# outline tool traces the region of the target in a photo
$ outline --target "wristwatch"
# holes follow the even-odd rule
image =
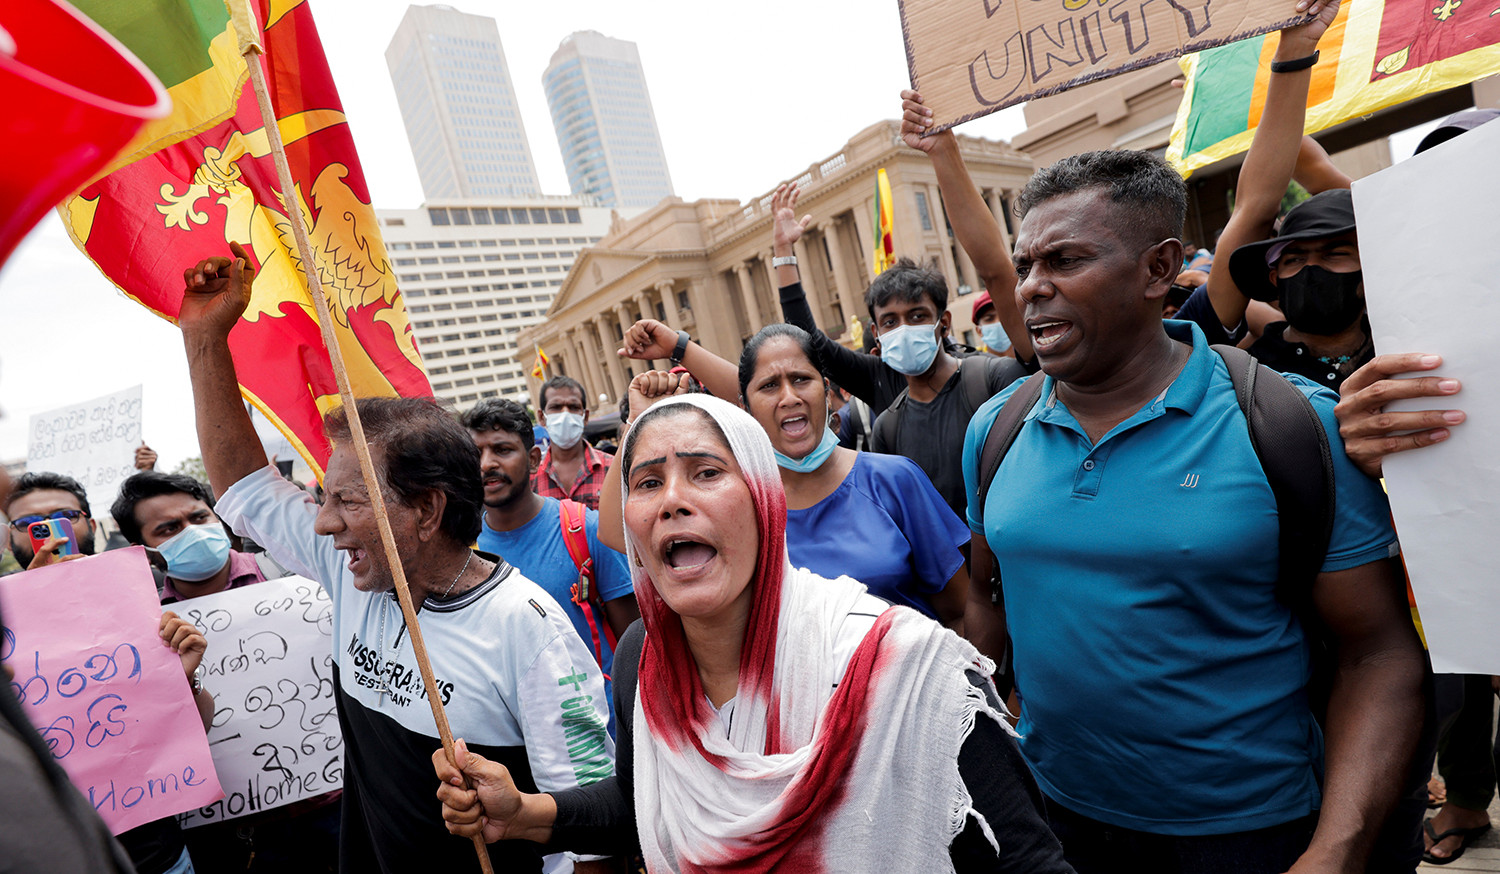
[[[202,672],[202,665],[195,669],[190,679],[190,685],[192,693],[195,697],[202,692],[202,684],[201,680]]]
[[[682,359],[690,342],[690,336],[686,330],[679,330],[677,333],[677,342],[671,356],[671,362],[673,366],[677,366],[681,364]]]

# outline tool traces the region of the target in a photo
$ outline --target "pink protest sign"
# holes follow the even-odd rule
[[[0,579],[0,611],[5,623],[0,643],[0,658],[15,671],[11,685],[27,714],[73,782],[116,834],[148,822],[207,804],[222,796],[204,731],[180,659],[157,635],[161,611],[144,551],[138,547],[65,563]]]

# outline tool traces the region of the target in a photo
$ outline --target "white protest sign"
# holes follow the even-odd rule
[[[108,508],[116,497],[120,483],[134,472],[134,451],[142,442],[142,385],[32,416],[29,431],[27,469],[33,472],[51,471],[72,476],[85,486],[95,517],[108,517]]]
[[[1442,673],[1500,674],[1500,601],[1495,598],[1498,576],[1490,547],[1500,526],[1500,457],[1494,452],[1494,435],[1500,432],[1500,348],[1493,340],[1494,327],[1500,320],[1500,247],[1495,246],[1496,206],[1500,198],[1500,121],[1482,126],[1386,170],[1354,183],[1353,192],[1369,317],[1378,353],[1424,352],[1441,354],[1444,363],[1437,375],[1459,378],[1463,388],[1457,396],[1392,404],[1392,409],[1463,409],[1468,417],[1443,443],[1386,457],[1383,466],[1392,509],[1435,670]]]
[[[285,577],[167,606],[199,627],[209,642],[202,673],[203,687],[215,696],[215,714],[207,739],[226,797],[179,817],[185,828],[255,813],[341,788],[344,748],[336,710],[331,604],[321,585],[300,577]]]

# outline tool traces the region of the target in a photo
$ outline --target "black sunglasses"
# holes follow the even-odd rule
[[[69,509],[63,509],[44,515],[35,514],[18,518],[10,521],[10,527],[17,531],[24,532],[30,525],[47,520],[66,519],[73,523],[88,517],[89,514],[81,510]]]

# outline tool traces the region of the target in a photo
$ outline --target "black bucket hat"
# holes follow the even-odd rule
[[[1315,195],[1292,209],[1283,220],[1279,234],[1273,238],[1243,245],[1230,254],[1229,272],[1242,293],[1255,300],[1274,302],[1280,298],[1279,289],[1269,279],[1268,253],[1277,245],[1293,241],[1338,236],[1354,230],[1356,226],[1351,193],[1348,189],[1333,189]]]

